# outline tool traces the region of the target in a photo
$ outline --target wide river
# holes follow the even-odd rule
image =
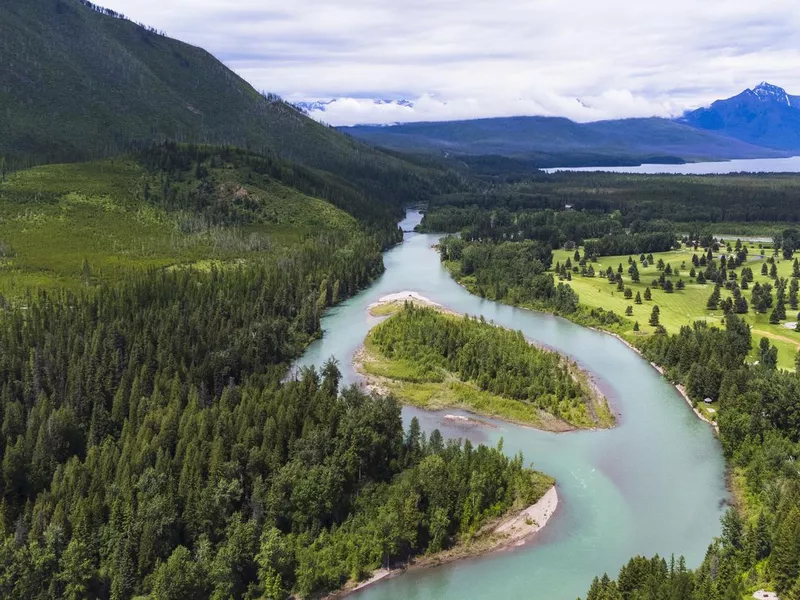
[[[719,519],[728,500],[721,449],[709,426],[697,419],[677,391],[652,368],[649,363],[612,336],[593,331],[549,315],[510,307],[474,296],[459,286],[441,266],[436,252],[431,247],[440,236],[406,233],[404,243],[385,253],[386,272],[371,287],[329,311],[323,319],[324,336],[307,350],[298,365],[320,365],[330,356],[338,358],[346,383],[360,381],[350,362],[368,332],[380,319],[368,316],[367,306],[387,294],[411,289],[458,312],[484,316],[498,324],[521,330],[527,336],[572,357],[592,374],[619,414],[617,427],[613,430],[554,434],[494,421],[495,428],[459,429],[443,419],[444,414],[404,408],[404,420],[418,415],[424,430],[440,429],[445,436],[462,437],[493,445],[503,438],[506,453],[524,452],[525,461],[556,478],[560,500],[556,514],[535,538],[521,548],[431,569],[414,570],[399,577],[369,587],[358,595],[359,600],[395,599],[436,600],[541,598],[551,600],[573,600],[586,592],[593,577],[607,572],[614,577],[625,562],[636,554],[685,555],[689,567],[698,567],[712,538],[720,533]],[[422,215],[412,210],[401,225],[411,231]]]

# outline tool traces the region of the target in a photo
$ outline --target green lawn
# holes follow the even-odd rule
[[[648,323],[654,305],[659,305],[660,323],[671,333],[675,333],[681,326],[697,320],[705,320],[711,324],[721,324],[724,317],[722,310],[707,310],[706,303],[713,290],[713,283],[697,284],[689,277],[694,251],[686,249],[653,254],[654,264],[643,269],[639,263],[640,280],[639,284],[631,282],[628,272],[628,256],[603,257],[591,264],[598,274],[611,266],[616,272],[620,262],[623,266],[624,285],[631,288],[634,298],[638,290],[644,298],[645,287],[651,287],[652,299],[639,305],[624,298],[624,293],[602,276],[586,277],[574,273],[570,283],[580,298],[580,303],[589,307],[600,307],[624,316],[627,306],[633,307],[633,316],[629,317],[631,325],[621,333],[629,339],[652,333],[654,329]],[[761,337],[768,337],[778,349],[779,367],[791,370],[795,368],[795,356],[800,348],[800,333],[780,325],[769,324],[769,314],[756,314],[752,308],[744,317],[753,329],[754,349]],[[674,269],[678,268],[681,275],[671,277],[674,284],[680,278],[687,284],[685,289],[667,293],[661,289],[652,287],[652,280],[659,277],[660,273],[656,266],[660,257]],[[748,244],[750,260],[746,265],[752,268],[756,282],[773,282],[769,277],[761,275],[761,265],[765,261],[754,257],[761,252],[757,244]],[[778,273],[781,277],[790,278],[792,273],[792,262],[776,258]],[[573,260],[574,251],[558,250],[554,252],[553,263],[564,263],[568,257]],[[796,321],[796,314],[787,304],[787,321]],[[638,321],[641,329],[640,333],[635,333],[632,327],[633,321]],[[743,290],[743,294],[750,305],[750,290]],[[731,293],[723,289],[722,298],[730,297]],[[772,256],[772,250],[768,248],[763,251],[766,256]],[[703,253],[701,248],[697,253],[699,258]]]

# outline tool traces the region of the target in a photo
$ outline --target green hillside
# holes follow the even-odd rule
[[[362,240],[372,248],[378,248],[373,236],[368,240],[359,233],[363,228],[355,218],[326,201],[306,195],[267,173],[269,166],[279,166],[262,157],[241,151],[166,145],[128,156],[85,163],[46,165],[10,174],[0,186],[0,294],[10,301],[23,297],[27,290],[64,288],[78,290],[104,283],[120,284],[134,273],[153,268],[232,266],[251,261],[269,260],[284,249],[323,235],[327,240],[341,244]]]
[[[330,172],[374,201],[394,203],[419,201],[438,189],[440,172],[379,151],[310,119],[275,96],[261,94],[205,50],[171,39],[143,26],[101,12],[76,0],[6,0],[0,13],[0,141],[0,155],[10,169],[45,163],[74,162],[111,156],[167,139],[183,142],[238,146],[263,154],[275,154],[311,168]]]

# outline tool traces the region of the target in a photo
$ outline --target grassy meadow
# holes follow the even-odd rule
[[[639,263],[640,283],[631,282],[628,272],[628,255],[603,257],[591,264],[598,276],[586,277],[574,273],[570,284],[579,295],[581,306],[611,310],[620,315],[625,315],[627,307],[632,307],[633,315],[626,318],[631,322],[619,332],[628,339],[653,334],[654,328],[648,324],[654,304],[659,306],[661,323],[669,333],[676,333],[681,326],[697,320],[705,320],[711,325],[722,325],[724,319],[723,310],[707,310],[706,303],[714,288],[713,283],[697,284],[689,275],[692,265],[692,256],[696,253],[700,258],[704,250],[683,249],[653,254],[654,262],[645,268]],[[795,357],[800,347],[800,333],[781,325],[769,324],[769,313],[759,314],[750,306],[749,312],[742,316],[752,327],[754,346],[752,356],[755,361],[758,340],[766,336],[778,349],[779,368],[791,370],[795,369]],[[767,243],[762,250],[757,243],[747,243],[749,261],[745,264],[753,270],[754,282],[773,282],[770,277],[761,274],[761,264],[774,253]],[[679,274],[671,277],[674,284],[679,278],[685,282],[685,289],[668,293],[652,286],[652,281],[662,274],[656,266],[660,258],[674,270],[678,269]],[[610,266],[616,272],[620,263],[623,267],[624,286],[632,289],[634,299],[638,291],[642,296],[643,302],[637,305],[600,274]],[[792,261],[774,257],[779,277],[790,278],[792,273]],[[573,259],[574,251],[554,250],[553,262],[564,264],[567,258]],[[787,302],[787,323],[796,321],[797,314],[791,310]],[[644,292],[647,287],[651,287],[652,301],[644,300]],[[732,295],[724,287],[721,291],[722,300]],[[743,290],[743,294],[750,305],[750,290]],[[640,331],[634,333],[632,324],[638,320]]]
[[[135,270],[193,265],[202,268],[211,264],[219,265],[253,259],[324,230],[328,232],[349,232],[358,228],[355,219],[327,202],[307,196],[278,182],[267,180],[242,184],[248,178],[237,170],[220,168],[212,172],[215,201],[222,204],[245,200],[256,207],[260,218],[244,225],[218,225],[190,211],[168,210],[145,198],[145,187],[157,189],[161,182],[134,160],[116,159],[90,163],[50,165],[10,174],[0,185],[0,294],[13,301],[24,296],[27,290],[63,288],[77,290],[102,282],[118,282]],[[197,185],[192,180],[184,186]]]

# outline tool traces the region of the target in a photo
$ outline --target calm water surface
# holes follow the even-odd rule
[[[523,452],[526,460],[556,478],[560,497],[558,511],[538,536],[522,548],[432,569],[416,570],[358,593],[357,600],[541,598],[572,600],[585,593],[593,577],[604,572],[614,574],[634,554],[686,555],[688,566],[698,566],[712,538],[720,533],[719,520],[727,499],[721,450],[709,427],[697,419],[677,392],[648,363],[616,339],[551,316],[506,306],[471,295],[457,284],[441,266],[436,252],[431,247],[439,236],[407,233],[404,243],[385,254],[386,273],[368,289],[329,311],[323,320],[324,337],[310,347],[298,365],[319,365],[330,356],[338,358],[346,383],[359,381],[350,361],[370,328],[381,320],[368,316],[367,305],[392,292],[414,290],[456,311],[483,316],[499,324],[521,330],[528,337],[569,355],[590,371],[621,417],[615,430],[553,434],[493,421],[497,428],[463,429],[449,424],[440,413],[404,408],[404,420],[418,415],[424,430],[440,429],[444,435],[495,445],[502,436],[506,453]],[[410,231],[422,216],[412,210],[401,225]]]
[[[625,173],[658,174],[662,173],[696,175],[705,174],[724,174],[744,172],[759,173],[796,173],[800,172],[800,157],[793,157],[789,158],[741,159],[718,162],[709,162],[691,163],[680,165],[646,164],[638,166],[614,167],[585,167],[544,169],[550,173],[557,171],[596,171]]]

